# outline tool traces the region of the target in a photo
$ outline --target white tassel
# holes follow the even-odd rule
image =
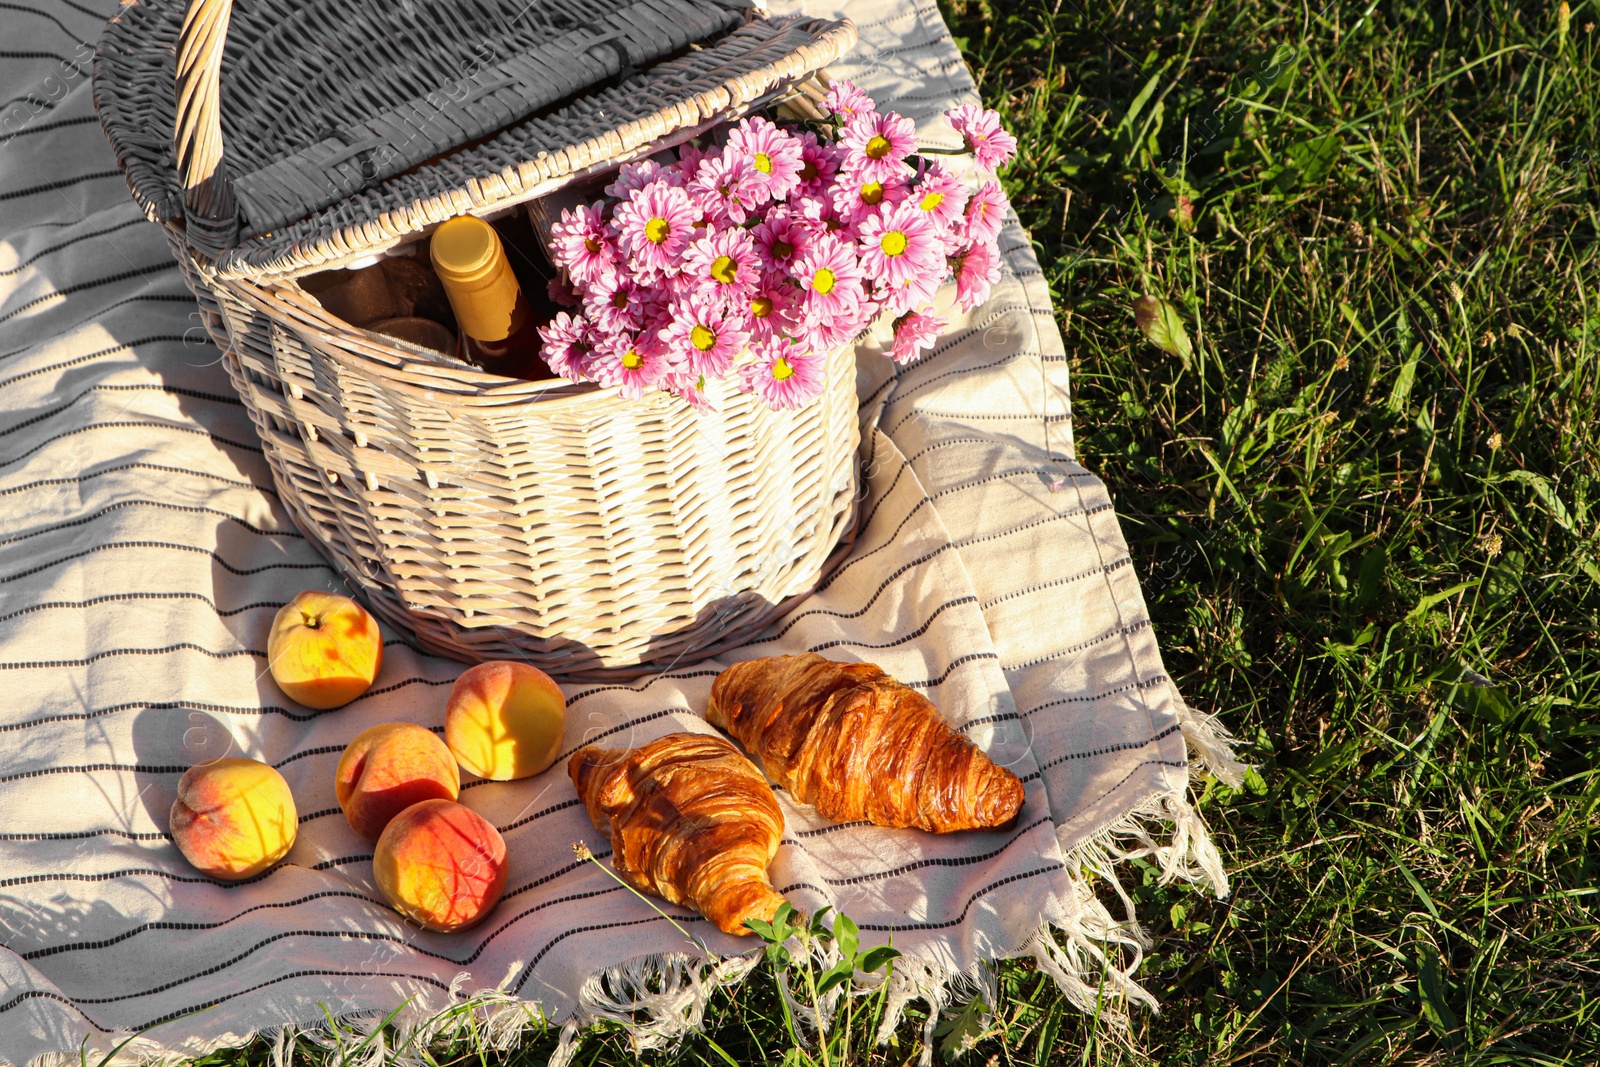
[[[1248,765],[1238,760],[1234,754],[1234,747],[1238,743],[1214,715],[1205,715],[1190,708],[1180,698],[1177,702],[1179,725],[1198,769],[1212,774],[1233,789],[1242,789]]]

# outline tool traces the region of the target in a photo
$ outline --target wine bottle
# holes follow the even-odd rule
[[[510,265],[498,233],[487,223],[473,216],[461,216],[442,223],[431,237],[430,256],[435,270],[446,291],[460,331],[458,357],[492,374],[535,380],[555,377],[539,356],[540,341],[533,312]]]

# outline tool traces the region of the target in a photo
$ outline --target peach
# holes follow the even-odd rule
[[[506,845],[497,829],[477,813],[454,801],[435,799],[413,804],[392,819],[380,835],[374,851],[374,874],[380,890],[395,909],[429,929],[445,933],[467,928],[481,921],[499,901],[508,875]]]
[[[296,807],[287,782],[275,768],[254,759],[226,758],[191,767],[181,777],[170,817],[170,831],[180,851],[191,864],[210,877],[227,880],[247,879],[267,869],[287,854],[295,841],[298,822]]]
[[[359,734],[347,745],[336,769],[335,795],[352,829],[369,840],[376,840],[390,820],[412,804],[431,799],[456,800],[460,790],[460,775],[455,759],[443,741],[423,726],[407,723],[391,723],[373,726]]]
[[[282,607],[274,618],[268,641],[269,668],[275,681],[290,698],[312,709],[323,710],[340,707],[366,692],[381,668],[383,656],[382,638],[376,621],[362,606],[349,597],[318,590],[306,590]]]
[[[482,778],[497,780],[517,779],[540,773],[551,765],[559,751],[564,729],[566,701],[560,689],[548,675],[533,666],[513,661],[489,661],[470,668],[457,677],[446,704],[445,740],[462,768]]]

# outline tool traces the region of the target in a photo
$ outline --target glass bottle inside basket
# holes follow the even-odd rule
[[[456,356],[490,373],[533,380],[553,378],[554,374],[540,358],[537,319],[511,267],[499,235],[488,223],[471,216],[462,216],[442,223],[431,239],[430,254],[434,269],[444,286],[461,332]]]

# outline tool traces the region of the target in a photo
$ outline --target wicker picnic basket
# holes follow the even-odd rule
[[[774,100],[855,43],[849,21],[764,17],[742,0],[249,0],[126,0],[97,47],[94,87],[97,110],[137,202],[164,228],[224,364],[255,422],[281,498],[296,522],[379,616],[428,650],[469,661],[515,656],[562,676],[622,677],[745,641],[815,583],[854,532],[857,428],[853,349],[832,354],[824,396],[799,412],[772,412],[750,396],[722,394],[710,416],[662,393],[629,402],[613,389],[492,376],[331,317],[296,279],[414,242],[443,220],[466,212],[491,219],[535,197],[673,144]]]

